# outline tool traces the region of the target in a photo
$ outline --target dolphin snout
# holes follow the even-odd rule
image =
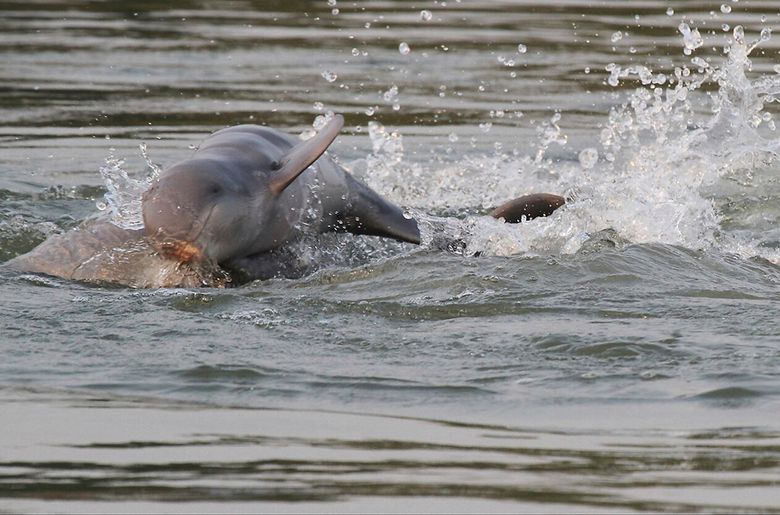
[[[144,231],[152,246],[164,256],[185,263],[202,260],[204,256],[204,251],[196,242],[205,224],[200,221],[198,216],[186,203],[176,201],[180,199],[160,196],[154,186],[143,196],[143,209]]]
[[[182,263],[188,263],[201,261],[203,257],[203,252],[196,246],[189,242],[174,240],[155,240],[153,237],[152,242],[153,246],[164,256],[175,260]]]

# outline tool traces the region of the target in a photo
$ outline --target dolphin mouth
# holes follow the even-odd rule
[[[203,249],[195,244],[207,226],[215,207],[213,205],[193,236],[181,239],[165,235],[164,231],[159,228],[156,235],[152,236],[152,244],[164,257],[175,260],[182,263],[190,263],[205,260],[206,255]]]
[[[155,242],[160,253],[164,256],[175,260],[182,263],[189,263],[202,260],[203,252],[196,246],[189,242],[176,240],[167,240],[163,241]]]

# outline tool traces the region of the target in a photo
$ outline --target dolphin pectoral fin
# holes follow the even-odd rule
[[[343,115],[335,115],[315,136],[298,144],[288,151],[279,161],[278,168],[273,172],[269,186],[270,190],[276,195],[280,194],[287,186],[322,155],[337,137],[344,123]]]
[[[405,242],[420,244],[421,240],[417,221],[411,218],[407,218],[399,207],[387,201],[366,185],[347,174],[346,178],[349,202],[348,207],[328,229],[333,231],[386,237]]]
[[[550,215],[557,209],[565,204],[565,199],[557,195],[545,193],[539,193],[522,196],[504,203],[488,214],[494,218],[502,218],[508,223],[519,223],[525,220],[529,220],[540,217],[545,217]]]

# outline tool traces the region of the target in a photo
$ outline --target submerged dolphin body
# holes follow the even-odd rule
[[[4,266],[16,271],[39,273],[71,280],[121,285],[135,288],[196,287],[200,286],[223,287],[231,279],[218,268],[178,262],[162,255],[153,248],[141,230],[123,229],[104,219],[94,219],[85,222],[75,229],[50,237],[31,251],[10,260]]]
[[[122,229],[105,220],[92,220],[69,232],[51,237],[30,252],[7,262],[9,268],[89,282],[103,282],[142,288],[212,286],[280,276],[294,277],[301,274],[287,245],[307,232],[347,232],[381,236],[416,244],[420,244],[420,233],[416,221],[342,169],[328,157],[322,155],[338,134],[344,119],[337,115],[313,138],[304,142],[274,129],[253,125],[241,125],[218,131],[204,141],[192,157],[168,168],[143,196],[144,231]],[[524,196],[504,204],[489,214],[511,223],[548,215],[565,203],[562,197],[546,194]]]

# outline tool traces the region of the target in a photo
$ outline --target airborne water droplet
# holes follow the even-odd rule
[[[432,15],[431,11],[427,10],[421,10],[419,15],[421,20],[426,22],[431,20],[432,19]]]
[[[599,157],[598,152],[595,148],[586,148],[580,152],[578,157],[581,165],[584,169],[590,169],[594,167],[597,162]]]
[[[401,42],[399,45],[399,53],[402,55],[407,55],[409,54],[411,50],[409,45],[405,42]]]
[[[333,72],[328,70],[323,70],[325,71],[322,71],[321,75],[326,81],[330,83],[334,82],[337,78],[337,74]]]
[[[744,44],[745,40],[744,39],[745,35],[744,34],[744,30],[743,26],[739,25],[736,25],[733,30],[733,34],[735,41],[739,44]]]
[[[731,13],[732,7],[726,4],[722,4],[720,7],[721,12],[725,14]]]
[[[527,46],[523,44],[518,44],[517,49],[518,53],[523,54],[525,54],[527,51]]]

